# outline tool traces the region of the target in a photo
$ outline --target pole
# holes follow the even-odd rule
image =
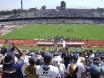
[[[21,0],[21,13],[23,10],[23,1]]]

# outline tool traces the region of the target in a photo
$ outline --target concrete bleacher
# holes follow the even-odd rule
[[[32,11],[28,11],[20,13],[17,13],[18,16],[13,15],[15,14],[9,15],[0,15],[0,19],[8,19],[12,17],[10,16],[15,16],[11,18],[15,19],[13,18],[26,18],[39,17],[102,17],[103,15],[103,13],[104,11],[101,11],[97,9],[69,9],[63,10],[49,9],[45,9],[47,10],[42,10]]]

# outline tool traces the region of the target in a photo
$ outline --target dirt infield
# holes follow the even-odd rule
[[[96,47],[96,46],[100,47],[104,47],[104,40],[91,40],[85,41],[87,40],[82,40],[81,42],[84,42],[86,45],[92,47],[90,46]],[[16,44],[27,45],[31,44],[35,44],[37,42],[41,41],[42,43],[42,40],[9,40],[10,43],[16,42]],[[2,44],[6,41],[4,39],[0,39],[0,44]],[[81,41],[69,41],[72,42],[79,42]]]

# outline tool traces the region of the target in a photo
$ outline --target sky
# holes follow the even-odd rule
[[[104,0],[64,0],[66,3],[66,7],[69,8],[98,8],[96,7],[104,8]],[[57,7],[55,6],[60,6],[60,2],[63,0],[23,0],[23,9],[27,9],[37,7],[39,9],[42,7],[40,6],[47,5],[45,6],[49,9],[50,8],[51,9]],[[21,7],[21,0],[0,0],[0,12],[1,10],[5,10],[20,9]]]

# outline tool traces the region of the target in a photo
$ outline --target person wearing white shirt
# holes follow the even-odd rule
[[[36,72],[36,73],[39,77],[40,78],[61,78],[60,72],[59,71],[57,67],[51,65],[52,57],[51,53],[47,52],[45,53],[43,59],[44,57],[44,65],[38,66],[37,65]]]
[[[95,56],[92,49],[90,49],[89,52],[89,61],[90,65],[93,65],[93,59]]]
[[[53,58],[52,63],[53,65],[57,67],[61,75],[61,78],[64,78],[64,70],[62,66],[60,64],[60,60],[57,58]]]
[[[66,70],[65,66],[62,62],[62,58],[60,56],[56,56],[53,58],[56,58],[59,62],[61,67],[63,68],[65,74]]]
[[[25,56],[24,63],[21,69],[23,74],[24,78],[27,78],[27,76],[24,71],[25,71],[25,69],[29,64],[28,60],[28,56]]]

